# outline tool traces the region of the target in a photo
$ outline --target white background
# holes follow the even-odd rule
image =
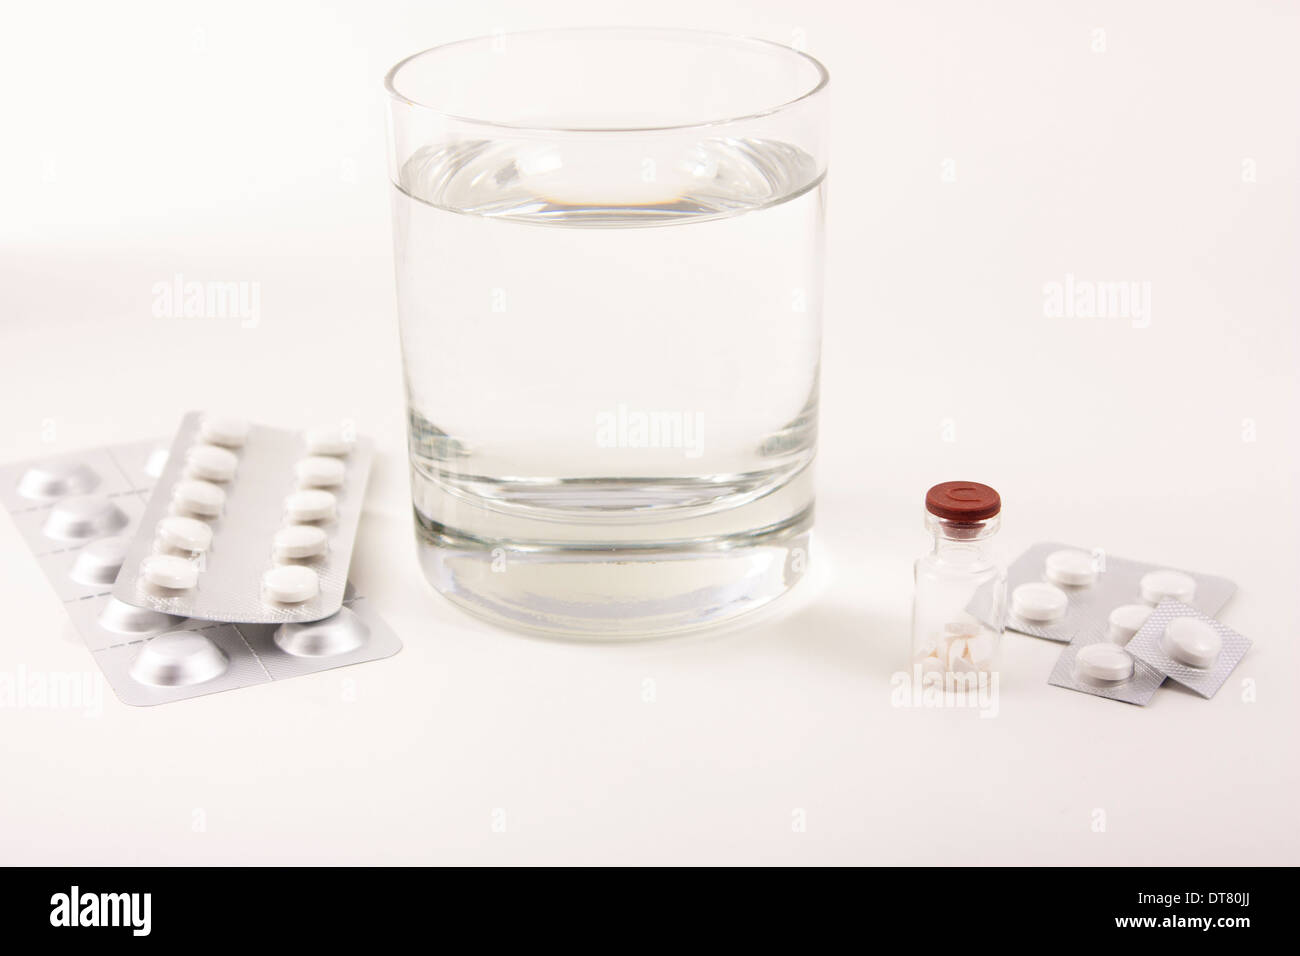
[[[405,651],[385,661],[150,709],[124,707],[107,692],[102,712],[0,708],[0,858],[13,863],[532,862],[1299,863],[1297,706],[1297,209],[1297,3],[654,3],[258,3],[6,4],[0,43],[0,388],[4,461],[171,433],[183,409],[217,406],[287,426],[351,415],[380,443],[352,576],[404,638]],[[382,73],[401,56],[441,42],[502,29],[609,23],[698,27],[800,42],[832,71],[833,140],[817,566],[812,578],[762,620],[725,634],[620,647],[566,645],[497,631],[452,609],[419,576],[410,528],[384,158]],[[988,481],[1004,496],[1003,556],[1048,538],[1228,576],[1241,588],[1220,617],[1256,645],[1213,701],[1166,686],[1144,710],[1047,686],[1058,645],[1008,634],[999,715],[893,706],[890,675],[906,666],[911,563],[928,544],[921,525],[924,488],[949,477]],[[0,519],[0,673],[90,671],[95,667],[7,517]],[[262,324],[251,330],[227,320],[154,320],[150,290],[174,276],[261,283]],[[1152,324],[1044,316],[1043,285],[1066,278],[1151,282]]]

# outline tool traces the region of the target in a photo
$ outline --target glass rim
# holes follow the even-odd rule
[[[775,41],[757,37],[706,30],[668,27],[604,27],[594,26],[526,30],[470,37],[439,44],[404,57],[388,70],[384,79],[385,90],[393,100],[442,117],[453,122],[506,130],[557,133],[658,133],[724,126],[777,114],[814,97],[829,86],[829,72],[818,59],[805,52]],[[728,117],[688,123],[645,126],[614,127],[608,126],[592,127],[504,122],[456,114],[409,97],[397,89],[395,81],[399,71],[416,59],[455,47],[510,38],[551,34],[603,33],[649,36],[656,33],[698,39],[710,38],[774,49],[802,59],[814,68],[817,80],[813,86],[793,98],[759,110]]]

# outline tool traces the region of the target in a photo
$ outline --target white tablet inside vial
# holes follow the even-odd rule
[[[1045,571],[1047,578],[1055,584],[1080,587],[1093,585],[1098,577],[1097,562],[1093,555],[1085,551],[1074,549],[1066,549],[1053,552],[1045,559]]]
[[[1023,620],[1039,623],[1049,623],[1063,618],[1068,607],[1068,598],[1064,591],[1052,584],[1037,582],[1031,582],[1018,586],[1012,593],[1012,610],[1015,615]]]

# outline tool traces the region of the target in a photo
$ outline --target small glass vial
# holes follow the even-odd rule
[[[934,548],[916,562],[912,633],[913,666],[921,671],[922,679],[944,680],[947,675],[988,675],[996,670],[1005,617],[1006,599],[1006,572],[989,558],[990,543],[1000,526],[1001,498],[992,487],[974,482],[952,481],[935,485],[926,493],[926,525],[934,537]]]

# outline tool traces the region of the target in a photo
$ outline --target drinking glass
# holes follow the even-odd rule
[[[418,552],[427,579],[454,603],[499,622],[563,635],[617,637],[671,633],[717,623],[758,607],[790,589],[806,570],[813,509],[821,327],[827,72],[813,57],[763,40],[680,30],[576,29],[501,35],[447,44],[406,58],[387,74],[397,294],[409,422],[410,471]]]

